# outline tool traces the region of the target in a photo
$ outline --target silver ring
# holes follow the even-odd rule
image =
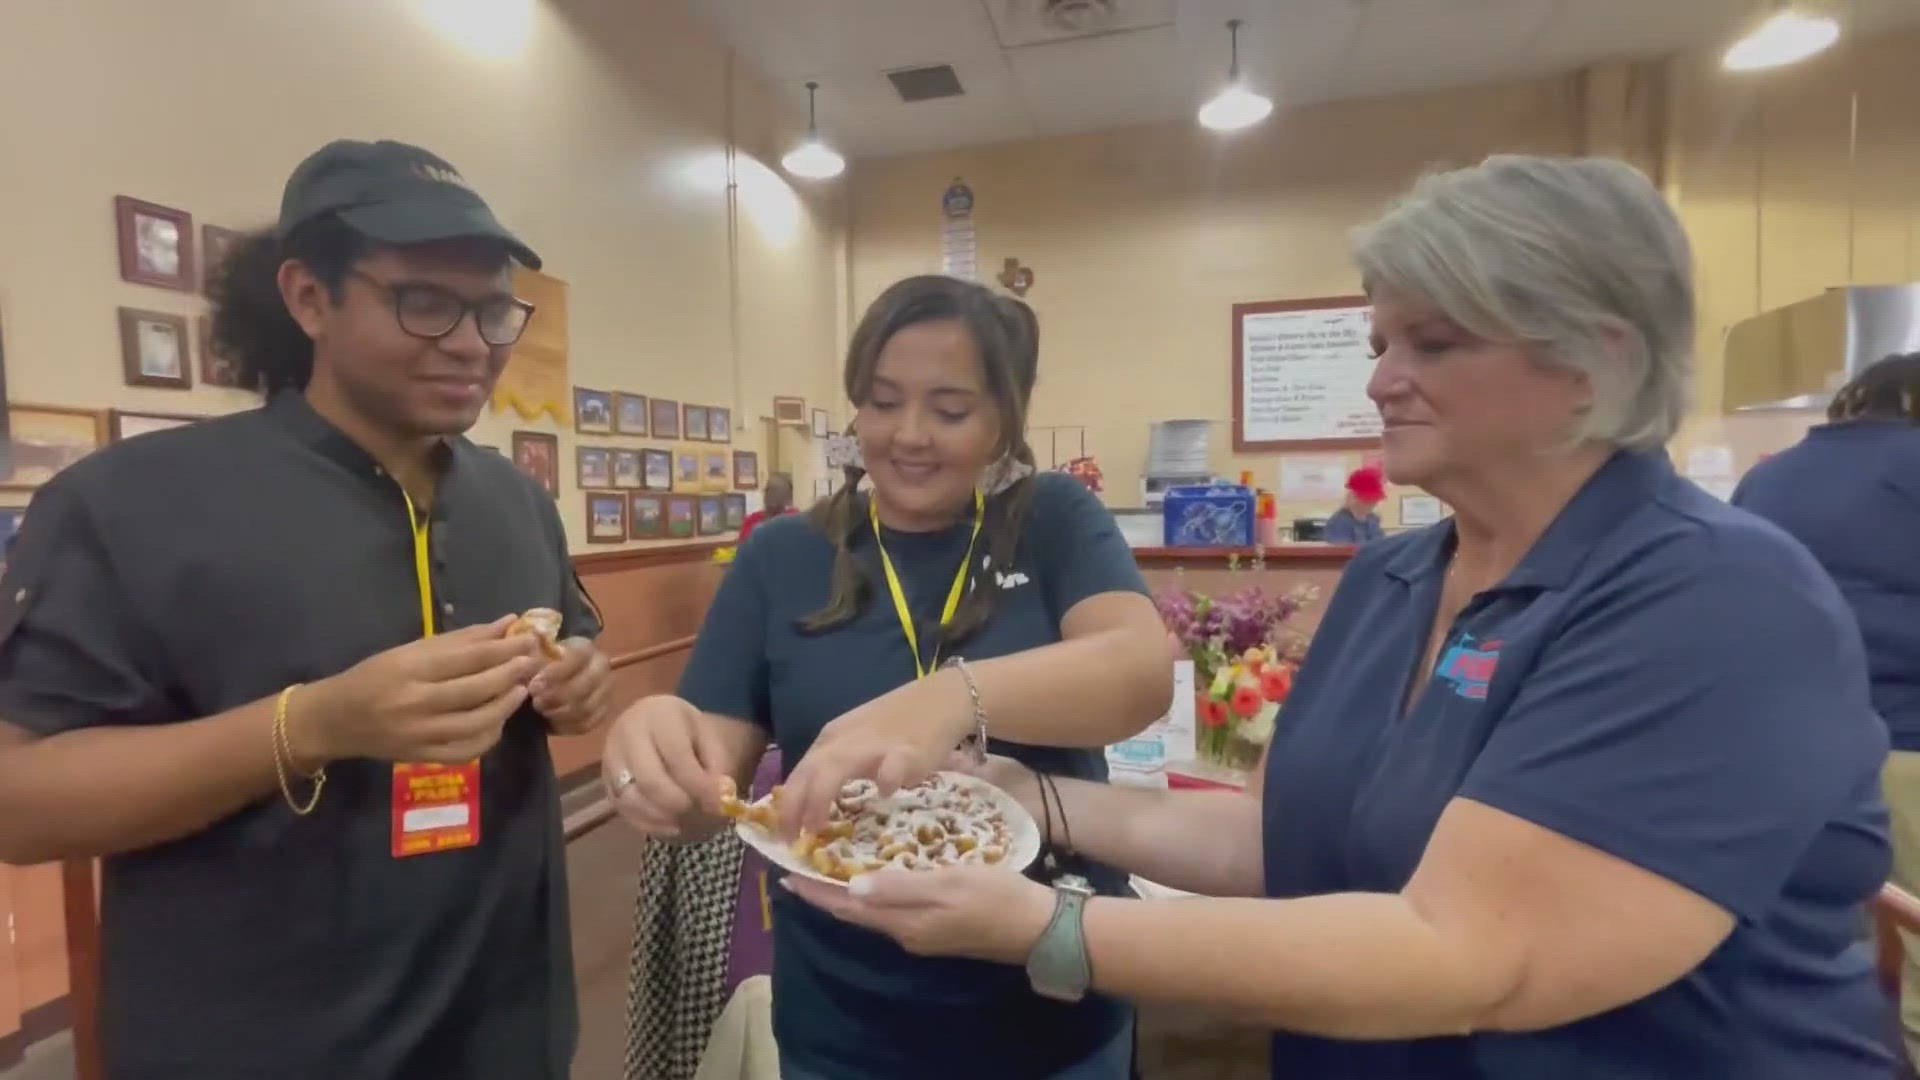
[[[635,782],[635,776],[629,771],[623,770],[615,777],[614,791],[616,794]]]

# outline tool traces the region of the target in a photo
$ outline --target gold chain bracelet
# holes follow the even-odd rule
[[[272,733],[275,770],[281,792],[288,805],[297,815],[306,816],[312,813],[318,803],[326,781],[325,765],[310,773],[302,771],[294,761],[288,729],[288,715],[290,701],[303,684],[294,684],[283,690],[277,700]],[[312,782],[312,789],[304,805],[294,797],[289,772],[297,774]]]

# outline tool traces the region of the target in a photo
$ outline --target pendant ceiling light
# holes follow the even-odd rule
[[[809,124],[806,139],[783,158],[782,164],[790,174],[809,179],[829,179],[839,175],[845,168],[845,159],[822,141],[818,133],[815,109],[815,98],[819,84],[810,81],[806,85],[809,97]]]
[[[1237,18],[1226,23],[1230,33],[1232,57],[1227,86],[1199,110],[1198,118],[1203,125],[1216,131],[1233,131],[1251,126],[1266,118],[1272,112],[1273,104],[1270,99],[1249,89],[1242,83],[1238,60],[1237,35],[1242,22]]]
[[[1796,4],[1785,3],[1770,17],[1728,49],[1723,58],[1723,67],[1730,71],[1741,72],[1763,70],[1792,64],[1806,59],[1828,48],[1838,40],[1840,33],[1839,21],[1829,15],[1801,11]]]

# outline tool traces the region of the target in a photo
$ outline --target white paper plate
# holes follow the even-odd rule
[[[1024,808],[1009,794],[982,779],[961,773],[943,772],[938,775],[977,791],[994,802],[1011,829],[1012,839],[1008,856],[993,866],[1013,872],[1023,871],[1039,856],[1042,840],[1037,824]],[[786,839],[766,832],[745,822],[738,822],[734,830],[743,842],[783,869],[798,876],[843,888],[847,883],[819,873],[806,861],[795,854]]]

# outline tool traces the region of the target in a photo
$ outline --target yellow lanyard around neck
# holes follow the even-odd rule
[[[936,644],[929,662],[922,664],[914,619],[898,575],[884,546],[877,503],[870,499],[870,521],[897,616],[914,657],[917,677],[924,678],[937,667],[940,644]],[[972,557],[984,518],[984,494],[976,489],[974,502],[975,514],[968,546],[952,584],[942,613],[940,625],[943,631],[951,623],[964,592]]]
[[[434,599],[432,588],[429,535],[429,520],[419,514],[410,496],[402,488],[402,493],[405,500],[413,535],[414,566],[423,622],[423,636],[430,637],[435,633]]]

